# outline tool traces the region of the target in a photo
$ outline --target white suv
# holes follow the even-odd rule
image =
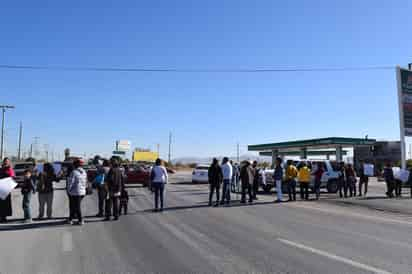
[[[311,171],[312,173],[310,185],[309,185],[312,190],[314,189],[315,179],[314,172],[316,171],[319,164],[323,164],[325,171],[322,176],[321,181],[321,188],[326,188],[329,193],[336,193],[338,190],[338,181],[340,173],[337,169],[337,165],[335,163],[328,160],[324,160],[320,161],[303,161],[311,166]],[[272,169],[266,169],[261,172],[260,184],[265,192],[270,192],[274,186],[274,182],[273,178],[274,170]],[[285,182],[282,182],[282,188],[283,192],[287,192],[287,187]],[[300,162],[293,163],[299,168]],[[266,176],[263,180],[262,176]],[[284,164],[284,169],[286,166]]]

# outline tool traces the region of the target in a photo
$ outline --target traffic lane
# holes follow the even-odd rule
[[[207,226],[207,224],[202,224],[201,220],[206,219],[210,220],[221,216],[213,223],[228,223],[232,224],[237,217],[237,226],[244,226],[256,240],[262,237],[263,244],[268,239],[274,238],[281,239],[290,239],[314,248],[326,251],[344,258],[383,269],[396,270],[397,273],[407,273],[412,266],[409,261],[408,256],[412,246],[407,240],[410,227],[383,222],[379,219],[373,220],[369,219],[355,218],[331,212],[320,212],[298,208],[289,208],[288,204],[274,205],[265,204],[245,207],[218,208],[213,216],[208,216],[190,224],[197,225],[198,231]],[[222,236],[221,241],[227,240],[226,233],[216,233]],[[245,238],[239,237],[240,242]],[[235,210],[240,208],[243,210]]]
[[[237,222],[233,223],[230,217],[216,221],[217,210],[227,210],[223,208],[208,208],[198,209],[189,205],[194,202],[192,198],[184,200],[180,193],[176,195],[172,194],[173,186],[169,186],[167,204],[167,208],[178,208],[183,210],[166,211],[162,214],[150,213],[146,211],[147,215],[155,217],[148,219],[167,230],[166,234],[177,238],[187,245],[181,252],[185,254],[189,252],[206,259],[210,262],[201,266],[200,272],[213,272],[215,267],[218,272],[233,273],[239,273],[260,272],[267,273],[271,272],[280,273],[329,273],[338,270],[342,273],[364,273],[364,271],[343,263],[331,263],[326,260],[318,263],[316,255],[285,245],[276,238],[270,237],[256,241],[254,236],[261,231],[254,231],[253,224],[245,228]],[[147,205],[140,200],[138,207],[144,207],[151,204],[150,198]],[[299,269],[301,263],[306,264]],[[240,222],[247,222],[246,218]],[[214,268],[210,268],[211,264]]]

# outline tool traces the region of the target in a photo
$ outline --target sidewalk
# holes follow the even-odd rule
[[[412,215],[412,201],[409,188],[403,188],[401,198],[389,198],[385,196],[386,188],[384,182],[379,182],[373,177],[369,184],[368,195],[365,197],[339,198],[340,197],[325,199],[324,201],[331,203],[347,206],[356,206],[376,210],[394,213]]]

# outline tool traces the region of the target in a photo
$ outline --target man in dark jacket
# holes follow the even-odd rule
[[[211,165],[208,170],[208,179],[210,186],[209,202],[209,206],[212,206],[212,200],[214,192],[216,191],[216,202],[215,207],[219,207],[219,200],[220,186],[223,179],[223,175],[222,170],[218,163],[218,159],[214,158]]]
[[[119,216],[119,199],[121,195],[122,188],[124,187],[124,172],[120,168],[119,163],[116,159],[112,159],[112,167],[109,172],[107,177],[106,186],[107,193],[106,208],[106,221],[110,220],[111,215],[113,214],[114,220],[118,220]]]
[[[387,162],[385,167],[384,169],[383,176],[385,180],[387,186],[387,190],[386,194],[389,198],[393,198],[394,182],[394,175],[391,163],[389,162]]]
[[[257,195],[259,188],[259,171],[260,171],[257,165],[258,165],[257,161],[254,161],[252,165],[254,177],[253,182],[253,189],[252,196],[254,200],[258,200]]]
[[[364,184],[364,195],[366,196],[368,189],[368,183],[369,179],[367,175],[365,174],[364,165],[364,161],[361,161],[360,164],[358,172],[359,180],[359,196],[362,196],[362,187]]]
[[[252,172],[251,168],[250,163],[249,161],[245,161],[242,167],[241,166],[240,175],[242,192],[241,199],[241,203],[246,203],[246,190],[248,191],[249,199],[249,203],[253,203],[252,190],[253,180],[253,176],[250,176]]]

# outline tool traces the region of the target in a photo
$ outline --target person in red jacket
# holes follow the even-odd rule
[[[4,201],[0,199],[0,222],[3,223],[7,222],[7,218],[8,216],[12,216],[12,211],[11,194],[9,194]],[[4,158],[2,165],[0,169],[0,179],[11,177],[15,177],[15,173],[11,166],[11,162],[8,158]]]

